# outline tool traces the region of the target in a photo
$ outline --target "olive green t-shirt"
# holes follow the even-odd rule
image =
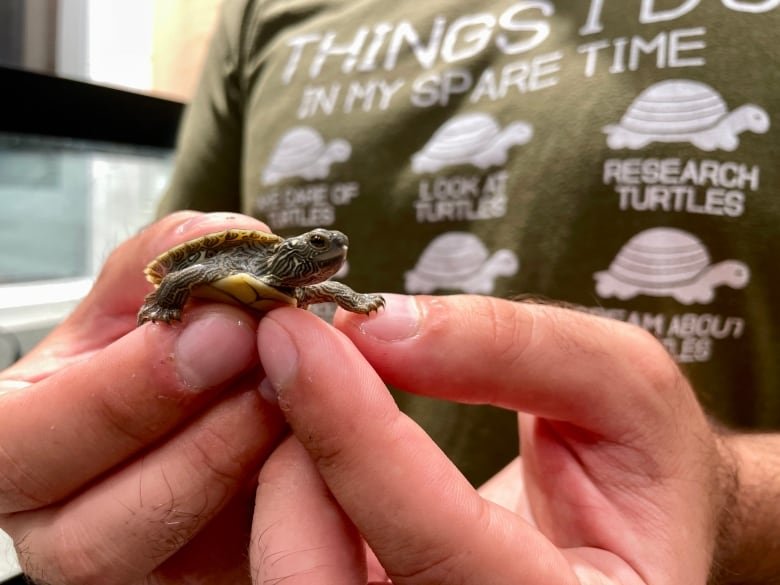
[[[421,1],[417,0],[227,0],[198,93],[188,111],[181,135],[176,170],[162,209],[240,210],[261,218],[277,233],[290,236],[318,225],[342,230],[350,236],[349,272],[342,279],[357,290],[439,294],[462,292],[511,297],[520,294],[542,295],[645,328],[657,336],[687,373],[706,407],[719,419],[737,426],[780,427],[780,278],[776,269],[780,243],[780,13],[779,0],[524,0]],[[436,439],[474,482],[482,481],[517,451],[514,414],[487,407],[458,405],[396,393],[400,403]]]

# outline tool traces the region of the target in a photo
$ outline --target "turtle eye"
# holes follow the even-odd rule
[[[328,244],[328,240],[324,235],[320,234],[314,234],[309,237],[309,242],[311,246],[317,249],[323,249],[327,248]]]

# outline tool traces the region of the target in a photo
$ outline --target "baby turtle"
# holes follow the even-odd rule
[[[288,305],[304,308],[313,303],[332,302],[351,312],[366,314],[385,306],[382,295],[357,293],[342,283],[326,280],[336,273],[345,261],[348,247],[348,237],[341,232],[319,228],[288,239],[261,231],[233,229],[205,235],[176,246],[156,258],[145,269],[146,279],[157,287],[148,295],[138,314],[138,325],[151,321],[169,322],[181,319],[182,310],[190,295],[249,307],[264,312],[276,307]]]

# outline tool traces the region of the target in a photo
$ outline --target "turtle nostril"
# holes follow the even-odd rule
[[[348,238],[344,233],[338,231],[334,231],[332,238],[333,246],[341,248],[347,248],[349,243]]]

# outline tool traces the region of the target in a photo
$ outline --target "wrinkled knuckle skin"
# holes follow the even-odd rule
[[[242,455],[231,443],[230,438],[213,429],[204,429],[199,437],[192,442],[189,457],[193,470],[207,470],[209,475],[217,480],[227,488],[240,483],[244,479],[246,470],[241,461]]]
[[[138,413],[141,406],[137,396],[132,395],[126,391],[116,391],[109,388],[98,395],[99,400],[95,407],[98,420],[102,421],[103,425],[110,430],[112,437],[130,451],[146,448],[150,440],[157,437],[160,433],[160,421],[166,418],[161,412],[159,416],[160,420],[153,417],[139,417]],[[156,386],[158,395],[168,398],[161,406],[168,410],[179,409],[175,405],[184,401],[177,396],[176,388],[170,389],[170,383],[163,379],[151,381],[147,386]],[[142,392],[137,392],[142,395],[150,394],[144,387]]]
[[[637,326],[629,326],[619,341],[627,353],[627,362],[634,377],[633,406],[636,412],[644,413],[645,421],[654,420],[654,424],[644,425],[645,430],[664,429],[666,437],[676,436],[690,425],[680,425],[678,421],[687,420],[693,425],[692,415],[699,410],[693,390],[684,374],[662,343],[651,333]],[[659,436],[653,440],[660,440]]]
[[[529,341],[531,329],[525,319],[519,314],[517,304],[497,299],[489,299],[490,315],[495,350],[498,358],[509,366],[513,366],[520,360]]]
[[[331,469],[336,469],[342,466],[345,461],[345,450],[341,442],[343,439],[336,437],[325,437],[318,433],[312,432],[307,432],[305,438],[301,436],[302,441],[305,445],[308,452],[317,467],[322,470]]]
[[[477,297],[473,312],[477,318],[477,322],[482,329],[484,338],[495,358],[511,363],[520,358],[530,338],[530,321],[522,311],[525,311],[517,303],[492,297]]]
[[[26,577],[36,585],[118,585],[123,582],[117,579],[114,573],[114,563],[99,563],[93,550],[85,546],[70,534],[67,536],[61,535],[50,549],[44,551],[32,550],[28,545],[26,538],[16,545],[20,565]]]
[[[685,379],[677,364],[661,342],[651,332],[637,325],[610,319],[581,314],[577,316],[583,320],[580,326],[584,336],[588,335],[597,328],[600,330],[599,338],[611,340],[602,348],[605,356],[618,352],[622,358],[620,362],[631,372],[631,379],[642,382],[635,390],[644,390],[644,394],[652,397],[670,390],[677,392]]]
[[[132,566],[128,560],[118,555],[120,546],[111,554],[111,540],[101,541],[102,554],[98,554],[95,547],[88,542],[81,540],[71,531],[62,531],[47,550],[33,550],[31,534],[29,533],[16,541],[17,554],[22,571],[31,584],[38,585],[142,585],[153,585],[175,582],[162,578],[156,571],[145,575],[136,567]],[[167,549],[166,556],[172,551]]]
[[[393,557],[404,559],[403,563],[398,565],[398,569],[388,573],[393,583],[448,583],[453,575],[457,574],[457,557],[450,554],[439,554],[435,551],[427,549],[422,553],[418,550],[401,550],[391,553]]]
[[[45,485],[25,470],[23,462],[19,462],[13,457],[0,444],[0,514],[5,514],[35,509],[52,503],[56,498]]]

